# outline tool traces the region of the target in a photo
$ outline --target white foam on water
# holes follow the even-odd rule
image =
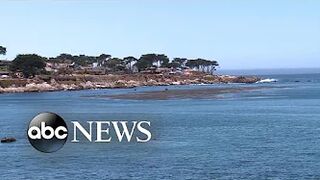
[[[263,79],[257,82],[258,83],[271,83],[276,82],[279,80],[271,78],[266,78],[268,79]]]

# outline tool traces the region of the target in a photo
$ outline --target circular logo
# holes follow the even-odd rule
[[[68,131],[67,126],[63,118],[58,115],[54,113],[46,112],[39,114],[32,119],[29,124],[28,129],[28,137],[29,141],[34,148],[42,152],[49,153],[54,152],[62,148],[66,141],[67,141]]]

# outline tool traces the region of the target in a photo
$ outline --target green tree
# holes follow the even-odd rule
[[[187,62],[187,58],[174,58],[172,62],[176,67],[180,67],[180,68],[185,66],[186,62]]]
[[[78,55],[80,56],[73,56],[73,62],[78,65],[82,66],[86,66],[90,65],[95,62],[97,61],[97,57],[93,56],[89,56],[82,54]]]
[[[175,62],[171,62],[167,64],[166,67],[171,68],[178,68],[181,66],[177,63]]]
[[[211,74],[215,71],[216,66],[219,66],[218,62],[214,60],[209,60],[198,58],[199,59],[189,60],[187,61],[186,66],[192,69],[196,69],[196,70],[208,73],[212,73]]]
[[[211,60],[210,62],[209,60],[208,67],[208,71],[206,72],[213,74],[216,69],[217,66],[219,66],[218,62],[215,60]]]
[[[69,61],[67,60],[71,61],[74,60],[74,56],[70,55],[72,54],[63,53],[61,54],[55,58],[63,62],[65,61]]]
[[[115,72],[116,71],[123,71],[125,68],[125,64],[123,60],[119,58],[112,58],[110,59],[106,62],[106,66],[111,69],[111,70]]]
[[[22,72],[25,78],[36,76],[34,75],[40,74],[45,71],[44,69],[46,65],[45,62],[46,58],[40,56],[35,54],[24,54],[22,55],[17,55],[17,56],[12,62],[9,68],[13,72]]]
[[[198,71],[199,67],[199,64],[197,60],[190,59],[192,60],[188,60],[186,64],[186,66],[192,69],[197,69]]]
[[[132,72],[133,71],[133,67],[134,65],[137,61],[137,59],[136,58],[132,56],[127,56],[129,57],[125,57],[123,58],[124,62],[126,65],[129,71]]]
[[[169,63],[169,58],[164,54],[145,54],[141,56],[137,62],[136,65],[139,71],[147,69],[147,68],[155,66],[160,67],[168,67]]]
[[[98,59],[104,60],[108,60],[106,59],[111,58],[111,55],[107,54],[102,54],[98,56]]]
[[[111,55],[107,54],[102,54],[98,56],[97,59],[98,66],[103,66],[110,57],[111,59]]]
[[[6,51],[6,47],[0,46],[0,55],[6,55],[7,49]]]
[[[157,56],[156,54],[146,54],[142,55],[139,59],[136,64],[135,64],[139,71],[141,71],[153,66],[153,63],[156,62]]]
[[[158,54],[156,57],[156,61],[159,67],[167,67],[169,62],[169,58],[164,54]]]

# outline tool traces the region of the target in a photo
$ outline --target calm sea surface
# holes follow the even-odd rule
[[[19,94],[0,94],[0,137],[12,136],[17,138],[17,142],[6,144],[0,144],[0,179],[150,179],[320,179],[320,74],[300,74],[298,75],[271,75],[264,78],[275,78],[280,81],[276,83],[245,85],[175,86],[165,87],[145,87],[137,88],[138,92],[153,90],[196,88],[207,88],[249,86],[268,86],[277,88],[263,89],[232,94],[225,94],[213,99],[129,100],[121,100],[93,97],[89,97],[109,94],[132,93],[134,89],[93,90],[66,92],[29,93]],[[51,111],[59,114],[67,121],[76,120],[84,122],[90,120],[151,120],[153,138],[150,142],[142,144],[132,143],[70,143],[71,137],[63,148],[55,153],[47,154],[36,151],[29,143],[26,136],[26,130],[29,122],[38,112]]]

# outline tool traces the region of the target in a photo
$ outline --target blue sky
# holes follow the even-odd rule
[[[320,67],[320,1],[314,0],[267,0],[263,1],[243,0],[222,0],[218,1],[210,0],[192,0],[188,1],[178,0],[115,0],[105,1],[83,0],[77,1],[73,0],[57,1],[13,1],[5,0],[0,2],[0,15],[1,19],[0,36],[0,45],[6,46],[8,53],[3,59],[11,59],[20,53],[37,53],[44,56],[55,56],[61,53],[96,55],[107,53],[117,57],[132,55],[138,57],[144,53],[166,53],[170,58],[177,57],[195,58],[199,57],[218,60],[222,69],[282,68]]]

